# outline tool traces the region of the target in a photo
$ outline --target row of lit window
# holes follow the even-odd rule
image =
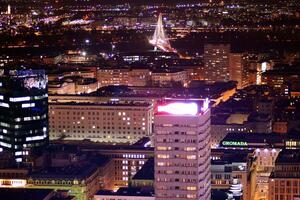
[[[173,158],[178,158],[192,160],[194,160],[198,157],[195,155],[182,155],[176,154],[178,155],[174,155]],[[157,158],[164,159],[169,159],[170,157],[170,155],[168,154],[157,154]],[[166,164],[162,162],[158,162],[158,166],[165,166],[162,164]]]

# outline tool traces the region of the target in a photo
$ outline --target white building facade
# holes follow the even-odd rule
[[[71,140],[78,140],[89,139],[96,142],[121,143],[133,143],[144,137],[149,137],[152,133],[152,122],[153,108],[151,104],[145,103],[134,103],[122,104],[114,103],[98,104],[76,103],[55,103],[49,105],[49,117],[50,135],[51,139],[57,139],[62,137]]]

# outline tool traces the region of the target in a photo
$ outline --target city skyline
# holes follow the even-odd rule
[[[300,156],[300,4],[297,0],[280,1],[241,0],[221,1],[207,0],[203,1],[189,0],[131,0],[105,1],[91,0],[59,1],[7,0],[0,5],[0,199],[62,200],[298,200],[300,196],[300,180],[299,176]]]

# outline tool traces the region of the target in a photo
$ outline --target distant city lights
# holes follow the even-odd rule
[[[84,51],[82,52],[81,53],[82,56],[86,56],[88,54]]]

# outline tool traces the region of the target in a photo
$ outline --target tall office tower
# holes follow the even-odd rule
[[[237,88],[240,89],[247,86],[249,81],[248,80],[249,76],[247,66],[247,56],[241,53],[230,53],[229,56],[229,76],[230,80],[237,81]]]
[[[29,155],[48,145],[48,110],[47,77],[44,70],[18,69],[9,69],[0,69],[0,144],[1,150],[6,150],[14,153],[16,162],[26,162]]]
[[[205,76],[205,80],[212,82],[217,81],[228,81],[230,77],[229,76],[229,62],[230,44],[221,44],[215,43],[217,44],[205,44],[204,47],[204,58]]]
[[[211,200],[211,175],[210,152],[210,109],[208,108],[209,100],[201,102],[171,102],[162,104],[158,106],[154,119],[155,141],[155,188],[156,200],[184,200],[188,199],[199,200]]]

